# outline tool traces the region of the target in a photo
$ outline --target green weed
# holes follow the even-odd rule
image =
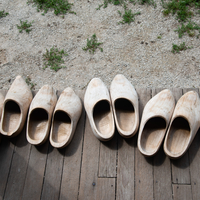
[[[117,12],[121,15],[119,16],[122,16],[123,20],[119,22],[119,24],[122,23],[123,24],[128,23],[129,25],[132,21],[133,23],[135,19],[135,15],[140,15],[141,13],[140,12],[132,13],[132,12],[131,8],[130,10],[126,10],[125,8],[125,13],[122,15],[120,11]]]
[[[73,11],[71,11],[71,8],[73,4],[68,2],[67,0],[28,0],[27,2],[28,4],[33,3],[33,5],[37,7],[37,11],[39,12],[40,10],[43,11],[43,15],[48,12],[49,9],[54,10],[54,14],[56,15],[61,14],[66,14],[67,12],[77,14]]]
[[[60,69],[65,67],[66,66],[62,66],[60,65],[64,63],[64,60],[62,58],[63,56],[67,56],[66,52],[64,52],[64,50],[59,51],[57,48],[52,47],[50,50],[50,51],[46,49],[46,54],[43,54],[43,59],[45,67],[43,69],[47,68],[49,65],[51,70],[52,69],[56,71],[58,71]]]
[[[23,33],[21,32],[26,31],[28,34],[32,29],[29,28],[33,25],[31,24],[35,21],[33,21],[29,23],[28,23],[27,19],[26,21],[21,21],[20,19],[20,25],[17,25],[17,29],[18,28],[20,33]]]
[[[27,77],[25,81],[26,82],[29,87],[30,85],[30,88],[31,90],[35,88],[34,87],[38,84],[36,84],[32,82],[30,77]]]
[[[160,34],[157,38],[157,39],[161,39],[162,37]]]
[[[173,54],[178,53],[179,53],[179,52],[187,49],[191,49],[193,47],[187,47],[185,44],[185,42],[181,43],[180,45],[172,44],[173,45],[172,48],[172,53],[175,53]]]
[[[91,38],[92,39],[87,39],[87,43],[86,47],[82,48],[84,51],[90,50],[89,51],[89,52],[94,54],[95,51],[98,47],[101,51],[102,52],[103,52],[103,48],[99,47],[99,46],[104,43],[101,43],[97,42],[97,39],[96,34],[93,34]]]
[[[195,35],[195,30],[198,30],[200,34],[200,26],[199,26],[193,22],[188,22],[187,26],[186,24],[185,26],[183,23],[181,27],[178,27],[178,29],[174,31],[177,32],[178,32],[179,36],[179,38],[183,38],[181,37],[187,32],[190,37],[196,36]]]
[[[6,16],[10,14],[8,13],[3,10],[4,11],[0,11],[0,18],[6,17]]]
[[[176,18],[177,18],[179,22],[184,22],[186,21],[194,15],[194,13],[193,12],[189,10],[189,8],[194,7],[197,9],[200,9],[200,4],[199,0],[171,0],[170,2],[166,3],[165,4],[163,0],[162,2],[163,6],[165,9],[163,12],[164,15],[166,16],[172,13],[172,15],[175,15],[176,13]]]

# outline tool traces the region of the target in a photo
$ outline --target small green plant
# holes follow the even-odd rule
[[[17,29],[18,28],[20,33],[23,33],[21,32],[26,31],[28,34],[32,29],[29,28],[33,25],[31,24],[35,21],[33,21],[29,23],[28,23],[27,19],[26,21],[21,21],[20,19],[20,25],[17,25]]]
[[[179,52],[187,49],[191,49],[193,47],[187,47],[185,44],[185,42],[181,43],[180,45],[172,44],[173,45],[172,48],[172,53],[175,53],[173,54],[178,53],[179,53]]]
[[[99,46],[104,43],[101,43],[97,42],[97,39],[96,34],[93,34],[91,38],[92,39],[87,39],[87,43],[86,47],[82,48],[84,51],[90,50],[89,51],[89,52],[94,54],[95,51],[98,47],[101,51],[102,52],[103,52],[103,48],[99,47]]]
[[[10,14],[8,13],[3,10],[4,11],[0,11],[0,18],[6,17],[6,16]]]
[[[50,51],[46,49],[46,53],[42,55],[44,56],[43,57],[44,65],[45,65],[43,69],[47,68],[49,65],[51,70],[52,69],[56,71],[58,71],[60,69],[65,67],[66,66],[62,66],[60,65],[64,63],[64,60],[62,58],[63,56],[67,56],[66,52],[63,50],[60,51],[56,48],[52,47],[50,50]]]
[[[160,34],[157,38],[157,39],[161,39],[162,37]]]
[[[48,10],[52,9],[53,11],[54,9],[54,14],[56,15],[61,14],[72,13],[77,14],[73,11],[71,11],[71,8],[73,4],[68,2],[67,0],[28,0],[27,2],[28,4],[33,3],[33,5],[37,7],[37,11],[39,12],[40,11],[44,11],[42,15],[43,15],[48,12]]]
[[[188,22],[187,26],[186,24],[185,26],[183,23],[181,27],[178,27],[178,29],[174,31],[177,32],[178,32],[179,36],[179,38],[183,38],[181,37],[187,32],[190,37],[196,36],[195,35],[195,30],[198,30],[200,34],[200,26],[199,26],[193,22]]]
[[[32,82],[30,77],[27,77],[25,81],[26,82],[29,87],[30,85],[30,88],[31,90],[35,88],[34,87],[38,84],[36,84]]]
[[[181,22],[185,22],[186,21],[194,15],[194,13],[193,12],[189,10],[189,8],[194,7],[197,9],[200,9],[200,4],[199,0],[171,0],[170,2],[166,3],[162,0],[162,3],[165,10],[163,12],[164,15],[166,16],[172,13],[172,15],[176,14],[176,18]]]
[[[125,13],[122,15],[123,14],[119,11],[117,12],[121,15],[119,16],[122,16],[123,20],[119,22],[119,24],[122,23],[123,24],[128,23],[129,25],[132,21],[133,23],[135,19],[135,15],[140,15],[141,13],[140,12],[132,13],[132,12],[131,8],[130,10],[126,10],[125,8]]]
[[[154,0],[139,0],[139,3],[143,5],[145,4],[152,5],[153,5],[155,9],[157,6]]]

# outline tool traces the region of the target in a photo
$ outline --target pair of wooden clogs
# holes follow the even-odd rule
[[[22,76],[17,76],[6,95],[3,105],[2,117],[0,127],[0,131],[3,135],[10,136],[14,137],[20,133],[23,127],[28,113],[27,127],[26,134],[28,142],[35,145],[39,145],[44,143],[47,139],[50,131],[50,142],[54,147],[58,148],[62,148],[68,145],[72,138],[82,111],[82,104],[79,97],[77,96],[71,88],[66,88],[61,94],[58,100],[56,94],[54,90],[51,86],[47,85],[43,86],[33,98],[32,94],[30,90],[25,82],[21,77]]]
[[[139,113],[138,96],[134,88],[130,82],[122,75],[116,75],[111,84],[110,91],[110,95],[107,88],[100,78],[96,78],[92,79],[88,85],[84,98],[84,104],[87,115],[93,132],[98,139],[102,141],[106,141],[110,140],[113,136],[115,131],[115,123],[119,133],[124,137],[128,138],[132,137],[138,130],[139,122]]]
[[[159,149],[164,139],[164,150],[166,154],[170,157],[175,159],[181,157],[186,152],[193,140],[199,128],[200,124],[200,102],[199,95],[194,91],[188,92],[181,97],[175,107],[175,101],[173,95],[171,91],[166,89],[156,95],[148,102],[144,108],[139,131],[138,140],[138,147],[141,153],[147,156],[153,156]]]

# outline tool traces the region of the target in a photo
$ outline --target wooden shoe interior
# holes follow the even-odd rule
[[[189,142],[190,136],[190,128],[189,124],[187,120],[181,117],[178,117],[174,119],[172,123],[168,134],[167,141],[166,145],[167,149],[171,155],[177,155],[183,153],[187,147]]]
[[[14,132],[19,127],[21,115],[21,111],[19,105],[15,102],[11,100],[10,100],[6,102],[4,112],[4,116],[2,118],[3,122],[2,124],[2,128],[4,132],[7,132],[8,136]]]
[[[45,136],[48,129],[48,115],[47,111],[41,108],[37,108],[33,110],[32,111],[30,115],[28,130],[28,136],[33,140],[37,142],[39,142],[44,139]]]
[[[119,126],[122,131],[127,131],[127,132],[132,130],[135,124],[135,112],[134,108],[132,104],[129,100],[122,98],[118,99],[117,99],[114,104],[116,112],[116,116],[117,120]]]
[[[67,113],[58,110],[58,111],[55,112],[54,117],[53,123],[52,126],[52,141],[56,143],[61,143],[66,141],[70,138],[72,127],[71,120]]]
[[[150,154],[150,155],[156,153],[162,142],[165,135],[166,127],[166,122],[163,118],[159,117],[156,117],[149,119],[146,123],[143,130],[141,138],[141,147],[145,153]]]
[[[106,100],[102,100],[97,103],[94,108],[93,113],[94,122],[98,131],[104,136],[107,137],[111,136],[113,128],[112,118],[112,114],[110,105],[108,101]]]

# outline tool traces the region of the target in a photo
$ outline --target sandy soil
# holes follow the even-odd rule
[[[25,78],[30,77],[33,83],[37,84],[35,89],[38,89],[45,84],[52,84],[55,89],[61,90],[69,86],[76,90],[84,89],[92,78],[97,77],[101,78],[105,83],[109,87],[112,80],[116,74],[120,73],[125,75],[135,87],[161,87],[165,88],[176,87],[200,87],[200,40],[195,37],[191,38],[186,35],[179,39],[177,34],[174,30],[180,25],[174,16],[164,17],[161,11],[163,10],[160,0],[156,2],[158,7],[154,9],[152,6],[135,4],[128,6],[135,12],[140,11],[142,14],[135,17],[135,21],[130,24],[118,24],[121,19],[117,10],[123,11],[123,7],[111,5],[104,9],[96,10],[99,4],[104,1],[84,0],[71,0],[74,4],[72,8],[77,14],[66,14],[64,19],[60,16],[55,16],[52,11],[43,16],[31,5],[27,5],[27,0],[0,0],[0,10],[4,10],[10,14],[6,17],[0,19],[0,87],[7,90],[17,75],[21,75]],[[56,72],[48,68],[44,70],[42,55],[53,46],[65,50],[69,55],[64,58],[66,68],[63,68]],[[103,42],[103,53],[98,49],[94,55],[84,51],[82,49],[86,44],[87,39],[94,34],[95,32],[100,42]],[[30,22],[34,20],[32,31],[28,34],[24,32],[20,34],[16,25],[20,23],[20,20]],[[178,54],[172,54],[172,43],[179,44],[185,42],[187,46],[192,46],[194,47]],[[192,19],[200,26],[199,16]],[[156,38],[161,35],[161,39]]]

